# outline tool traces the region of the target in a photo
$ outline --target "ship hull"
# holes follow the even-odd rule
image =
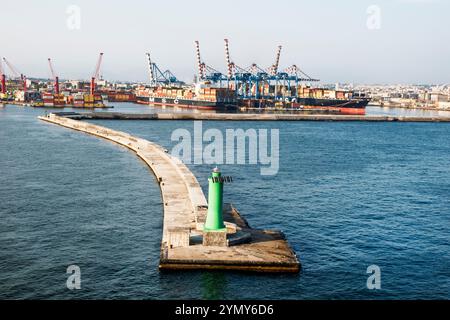
[[[165,106],[176,107],[189,109],[212,110],[234,109],[237,107],[231,103],[220,102],[188,99],[165,98],[163,97],[147,97],[137,96],[137,103],[142,104],[148,105]]]
[[[280,100],[268,99],[243,99],[239,101],[239,105],[245,108],[268,109],[291,110],[304,110],[326,112],[340,114],[363,115],[365,114],[365,109],[370,100],[368,99],[356,99],[348,100],[330,99],[308,98],[295,98],[293,99]]]

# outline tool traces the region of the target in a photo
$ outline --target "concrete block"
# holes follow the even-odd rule
[[[203,233],[203,246],[209,246],[224,247],[228,247],[227,235],[227,231],[215,232],[209,231]]]

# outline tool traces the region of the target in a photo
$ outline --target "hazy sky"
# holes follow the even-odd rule
[[[225,67],[223,38],[229,38],[232,60],[243,68],[255,62],[266,68],[274,62],[276,45],[283,45],[281,68],[296,64],[307,73],[326,82],[385,83],[450,83],[450,1],[446,0],[308,0],[262,0],[192,1],[172,0],[168,1],[138,0],[116,1],[58,0],[0,0],[1,6],[0,25],[1,29],[0,56],[5,56],[22,72],[29,76],[50,77],[47,58],[52,57],[57,72],[61,78],[89,78],[93,72],[99,52],[105,52],[102,73],[107,80],[148,80],[145,53],[150,50],[154,61],[164,69],[168,68],[183,80],[191,80],[196,70],[194,40],[200,40],[203,59],[207,64],[225,72]],[[80,29],[73,28],[76,17],[66,12],[72,4],[80,8]]]

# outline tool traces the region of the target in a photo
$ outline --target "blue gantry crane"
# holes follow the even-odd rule
[[[179,80],[170,70],[162,71],[156,63],[152,62],[150,53],[146,53],[147,60],[148,64],[148,68],[150,80],[150,84],[152,87],[161,86],[180,86],[184,85],[184,82]]]

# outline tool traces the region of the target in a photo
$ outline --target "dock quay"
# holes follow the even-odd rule
[[[39,105],[39,106],[29,102],[17,101],[0,101],[1,104],[15,105],[18,106],[26,107],[30,107],[38,109],[57,109],[72,108],[81,110],[85,110],[106,109],[112,109],[115,107],[111,105],[95,106],[76,106],[72,104],[68,104],[56,105],[49,106]]]
[[[264,114],[256,113],[252,114],[248,113],[180,113],[147,113],[143,114],[133,113],[109,112],[62,112],[54,114],[68,118],[78,120],[176,120],[231,121],[335,121],[337,122],[342,121],[347,122],[351,121],[380,122],[450,122],[450,117],[413,117],[391,116],[371,116],[349,115],[333,115],[289,114]]]
[[[131,150],[147,164],[156,177],[161,191],[164,215],[159,268],[163,270],[231,270],[261,272],[288,273],[297,273],[300,269],[300,262],[281,231],[253,229],[232,204],[224,204],[222,209],[225,233],[218,232],[206,232],[207,228],[208,203],[201,187],[195,176],[182,161],[172,156],[164,148],[152,142],[121,132],[93,124],[69,118],[70,114],[55,114],[51,113],[38,118],[44,121],[89,134],[114,142]],[[226,238],[222,237],[224,233]]]

